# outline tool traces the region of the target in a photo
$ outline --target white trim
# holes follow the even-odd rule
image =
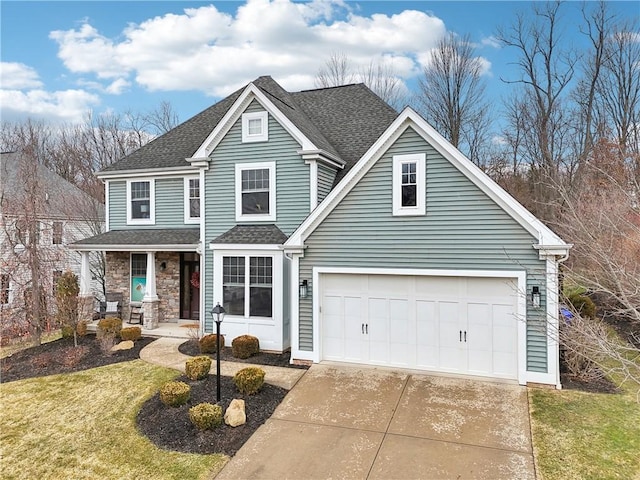
[[[546,316],[547,320],[546,324],[547,340],[547,369],[549,380],[554,380],[551,383],[555,384],[558,389],[561,388],[559,358],[559,343],[558,339],[559,327],[559,307],[558,264],[554,255],[549,255],[546,260]]]
[[[292,363],[294,358],[299,359],[305,358],[301,355],[312,352],[301,352],[299,342],[299,292],[298,288],[299,282],[299,264],[300,254],[295,254],[289,257],[291,261],[290,272],[290,335],[291,351],[290,362]]]
[[[211,153],[237,120],[253,99],[256,99],[279,124],[296,140],[303,150],[319,150],[275,105],[260,89],[251,82],[234,103],[193,155],[193,158],[200,159],[200,158],[209,157]]]
[[[426,153],[419,153],[417,154],[393,155],[392,168],[393,172],[392,177],[392,216],[412,216],[425,215],[426,211]],[[402,206],[402,190],[401,186],[402,176],[402,166],[405,164],[416,164],[416,206],[410,207]]]
[[[201,217],[190,217],[190,181],[198,179],[199,183],[199,191],[200,215],[202,215],[202,188],[201,175],[197,175],[193,176],[186,176],[183,183],[184,187],[183,193],[184,207],[184,224],[200,224]]]
[[[208,247],[212,250],[237,251],[239,250],[252,251],[282,251],[280,245],[270,244],[232,244],[226,243],[220,244],[210,243]]]
[[[109,209],[110,201],[110,183],[107,179],[105,182],[105,232],[109,232],[110,220],[110,207]]]
[[[235,166],[235,198],[236,222],[276,222],[276,162],[256,162],[254,163],[237,163]],[[269,213],[261,215],[242,215],[242,172],[245,170],[255,170],[257,169],[268,169],[269,173]]]
[[[197,173],[197,169],[190,167],[169,167],[167,168],[154,168],[135,170],[124,170],[104,172],[100,172],[96,173],[96,177],[103,180],[123,180],[129,178],[163,177],[167,176],[180,177]]]
[[[159,300],[157,295],[156,284],[155,254],[156,253],[151,251],[147,253],[147,260],[145,290],[145,294],[142,301],[145,302],[153,302]]]
[[[345,167],[345,162],[339,158],[323,150],[311,150],[313,151],[298,150],[297,153],[301,155],[304,160],[313,160],[321,162],[331,167],[342,169]]]
[[[501,207],[536,239],[540,245],[566,246],[564,251],[568,251],[569,247],[566,243],[527,210],[454,147],[421,117],[408,106],[386,130],[331,192],[318,208],[311,213],[289,238],[286,245],[302,245],[306,239],[341,201],[353,187],[386,151],[391,144],[410,126],[453,165]]]
[[[133,180],[126,180],[126,205],[127,225],[155,225],[155,178],[141,178]],[[136,219],[132,218],[131,203],[131,183],[141,183],[143,182],[149,182],[149,201],[150,215],[148,219]]]
[[[165,251],[188,252],[197,252],[201,244],[151,244],[143,245],[121,244],[98,244],[92,245],[80,244],[82,245],[71,244],[66,247],[75,251],[120,251],[142,253],[150,251]]]
[[[317,207],[318,201],[318,164],[316,160],[305,160],[305,163],[309,165],[310,169],[310,176],[309,180],[310,184],[310,211],[312,211]]]
[[[312,294],[313,352],[302,352],[306,353],[312,353],[312,361],[318,363],[321,359],[321,334],[322,330],[320,308],[321,274],[328,274],[396,275],[401,276],[433,276],[495,278],[510,278],[517,279],[517,285],[518,299],[516,304],[518,356],[517,377],[518,383],[524,385],[529,381],[529,374],[526,370],[526,321],[520,321],[526,318],[526,298],[519,292],[526,292],[526,271],[480,270],[421,269],[332,267],[312,267]],[[292,347],[292,358],[303,359],[299,350],[295,351]],[[294,322],[299,329],[299,318]]]
[[[263,142],[268,141],[268,111],[260,111],[258,112],[251,112],[242,114],[242,143]],[[251,134],[249,131],[249,125],[252,120],[260,120],[261,131],[257,134]]]

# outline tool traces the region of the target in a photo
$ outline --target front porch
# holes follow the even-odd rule
[[[141,329],[142,336],[147,337],[163,337],[185,339],[198,338],[199,328],[198,322],[190,320],[180,320],[177,322],[159,322],[157,328],[149,329],[143,325],[135,324],[130,324],[123,320],[123,328],[130,327],[140,327]],[[95,333],[99,320],[95,320],[87,323],[87,328],[88,332]]]

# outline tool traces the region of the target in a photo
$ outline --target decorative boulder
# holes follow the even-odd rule
[[[236,427],[242,425],[246,423],[245,405],[245,401],[241,399],[233,399],[230,404],[226,411],[224,416],[224,420],[226,424],[232,427]]]
[[[113,352],[121,350],[128,350],[133,348],[134,346],[134,342],[130,340],[126,340],[128,341],[123,341],[115,345],[111,348],[112,353]]]

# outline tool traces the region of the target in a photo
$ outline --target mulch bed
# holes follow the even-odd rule
[[[63,338],[34,347],[19,351],[7,357],[0,359],[0,379],[2,383],[36,377],[75,372],[126,361],[138,359],[140,350],[153,341],[155,338],[143,338],[135,342],[132,349],[119,351],[111,353],[103,353],[94,335],[90,334],[83,337],[78,337],[78,347],[74,346],[73,338]]]
[[[226,361],[264,365],[293,368],[309,369],[308,365],[294,365],[290,364],[290,352],[286,352],[282,354],[260,352],[247,359],[240,359],[233,356],[231,347],[225,347],[221,349],[220,361]],[[214,361],[216,360],[216,353],[204,354],[200,353],[198,340],[191,339],[179,345],[179,351],[184,354],[192,356],[207,355]]]
[[[191,397],[187,404],[179,407],[170,407],[163,405],[157,393],[142,406],[137,418],[138,428],[156,445],[163,449],[200,454],[222,453],[233,456],[255,431],[260,426],[269,418],[288,391],[282,388],[265,383],[258,393],[252,396],[239,394],[231,377],[221,376],[221,405],[224,413],[233,398],[244,399],[247,422],[243,425],[234,428],[224,424],[212,430],[200,431],[189,421],[189,408],[203,402],[216,404],[216,375],[209,375],[205,380],[193,381],[184,376],[177,379],[191,385]]]

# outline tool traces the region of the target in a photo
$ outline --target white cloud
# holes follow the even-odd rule
[[[52,32],[50,36],[60,45],[58,55],[71,72],[86,75],[94,75],[96,79],[113,81],[107,90],[115,94],[122,92],[132,81],[152,91],[173,90],[198,90],[214,96],[225,95],[260,75],[270,74],[289,89],[311,88],[317,71],[332,52],[342,52],[349,56],[356,67],[366,67],[372,59],[391,58],[399,76],[406,80],[420,72],[419,59],[445,32],[444,23],[435,16],[415,10],[407,10],[395,15],[375,14],[369,17],[354,14],[348,5],[340,0],[329,2],[318,0],[306,4],[287,0],[249,0],[232,15],[219,11],[214,5],[187,9],[181,14],[166,14],[127,27],[118,38],[107,38],[86,22],[77,29]]]
[[[99,103],[99,97],[82,90],[69,90],[53,92],[49,92],[42,90],[32,90],[25,92],[17,90],[8,90],[2,89],[0,93],[0,115],[6,120],[22,119],[26,117],[49,120],[55,122],[75,122],[82,118],[92,106]]]
[[[481,40],[481,45],[483,46],[487,46],[493,48],[501,48],[501,45],[498,39],[494,36],[488,36],[490,37],[486,37]]]
[[[42,86],[42,84],[36,71],[32,68],[22,63],[10,62],[0,62],[0,88],[5,89],[17,89],[19,90],[33,88],[38,88]]]

